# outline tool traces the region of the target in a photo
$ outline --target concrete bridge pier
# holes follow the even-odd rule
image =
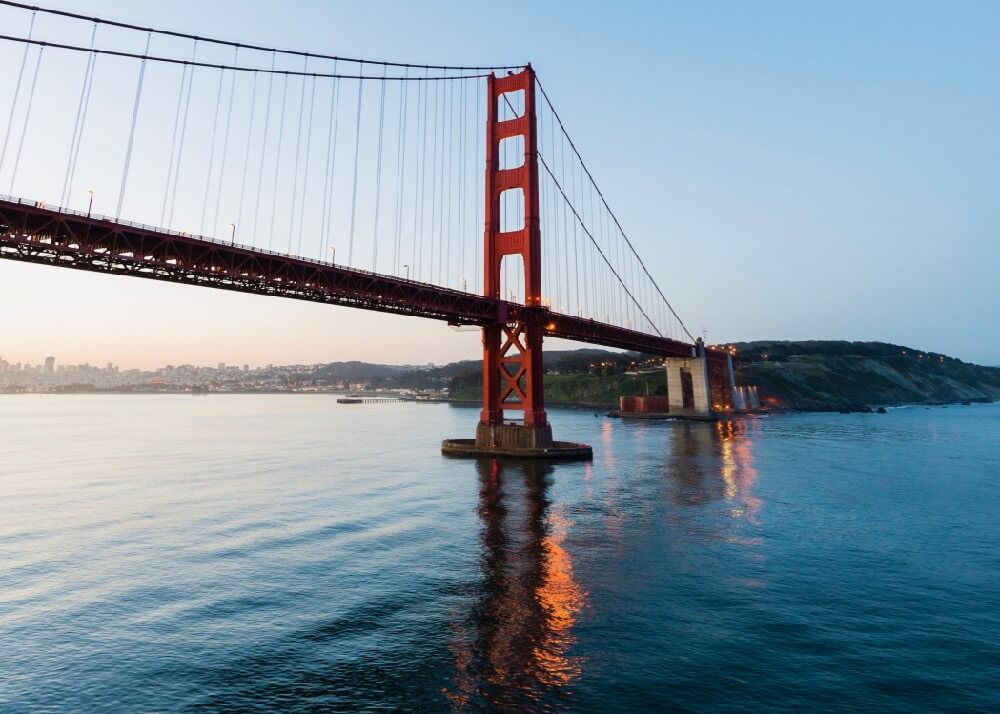
[[[700,341],[694,355],[689,358],[665,358],[665,364],[669,411],[670,415],[693,419],[710,420],[714,418],[710,396],[709,372],[706,355],[703,345]]]

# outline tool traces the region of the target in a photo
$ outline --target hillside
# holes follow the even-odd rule
[[[945,402],[1000,400],[1000,369],[969,364],[943,354],[919,351],[904,346],[877,342],[815,341],[796,342],[778,341],[761,341],[735,344],[738,358],[735,364],[738,382],[756,385],[765,404],[775,408],[814,410],[854,408],[865,406]]]
[[[1000,369],[969,364],[939,353],[929,353],[890,343],[834,341],[764,341],[734,344],[738,351],[734,365],[738,384],[756,385],[764,404],[773,409],[810,410],[835,410],[917,403],[1000,400]],[[616,406],[620,395],[665,394],[664,376],[639,356],[620,353],[595,354],[591,350],[582,360],[570,352],[560,358],[545,376],[546,401],[551,404],[574,403],[608,407]],[[479,364],[472,363],[470,370],[451,379],[451,399],[476,400],[481,397]],[[640,374],[625,374],[638,361]]]

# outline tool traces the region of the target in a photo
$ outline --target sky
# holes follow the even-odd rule
[[[717,342],[763,339],[884,340],[987,364],[1000,364],[1000,291],[996,290],[1000,246],[1000,5],[991,2],[693,3],[504,2],[502,12],[480,2],[191,2],[49,1],[48,5],[113,19],[253,43],[369,58],[445,64],[533,64],[595,177],[648,267],[692,332]],[[441,323],[278,299],[0,261],[0,355],[11,362],[85,362],[147,368],[168,364],[285,364],[350,360],[411,364],[476,358],[482,349],[476,331],[453,331]],[[25,179],[63,174],[57,147],[26,159]],[[9,72],[0,82],[0,128],[6,128],[14,80]],[[75,98],[80,88],[78,71],[42,83]],[[45,134],[62,132],[73,117],[39,109]],[[24,35],[24,14],[3,10],[5,33]],[[20,60],[20,48],[0,45],[5,61]],[[101,191],[101,212],[114,213],[110,191]],[[104,130],[119,145],[127,125]],[[73,35],[81,45],[89,42],[89,27]],[[173,118],[165,91],[162,115]]]

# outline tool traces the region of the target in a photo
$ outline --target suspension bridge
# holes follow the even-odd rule
[[[6,111],[0,158],[0,258],[421,317],[482,329],[483,403],[475,438],[445,441],[445,452],[531,456],[588,456],[590,447],[553,440],[544,405],[542,347],[544,337],[557,337],[664,357],[670,414],[704,419],[739,406],[728,353],[708,348],[688,331],[615,215],[531,65],[469,67],[379,61],[244,44],[0,0],[0,52],[9,71],[0,84],[0,116]]]

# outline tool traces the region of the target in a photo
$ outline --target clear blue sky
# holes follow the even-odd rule
[[[707,329],[709,342],[757,339],[849,339],[893,341],[982,363],[1000,364],[1000,82],[1000,3],[843,2],[837,3],[502,3],[502,13],[483,3],[190,2],[49,1],[53,7],[248,42],[382,59],[450,63],[533,63],[610,202],[676,308],[695,333]],[[176,363],[286,363],[354,359],[408,363],[476,357],[480,348],[476,333],[455,333],[441,324],[307,304],[0,262],[0,354],[13,361],[115,361],[131,367]],[[5,122],[10,100],[10,82],[0,86],[0,121]]]

